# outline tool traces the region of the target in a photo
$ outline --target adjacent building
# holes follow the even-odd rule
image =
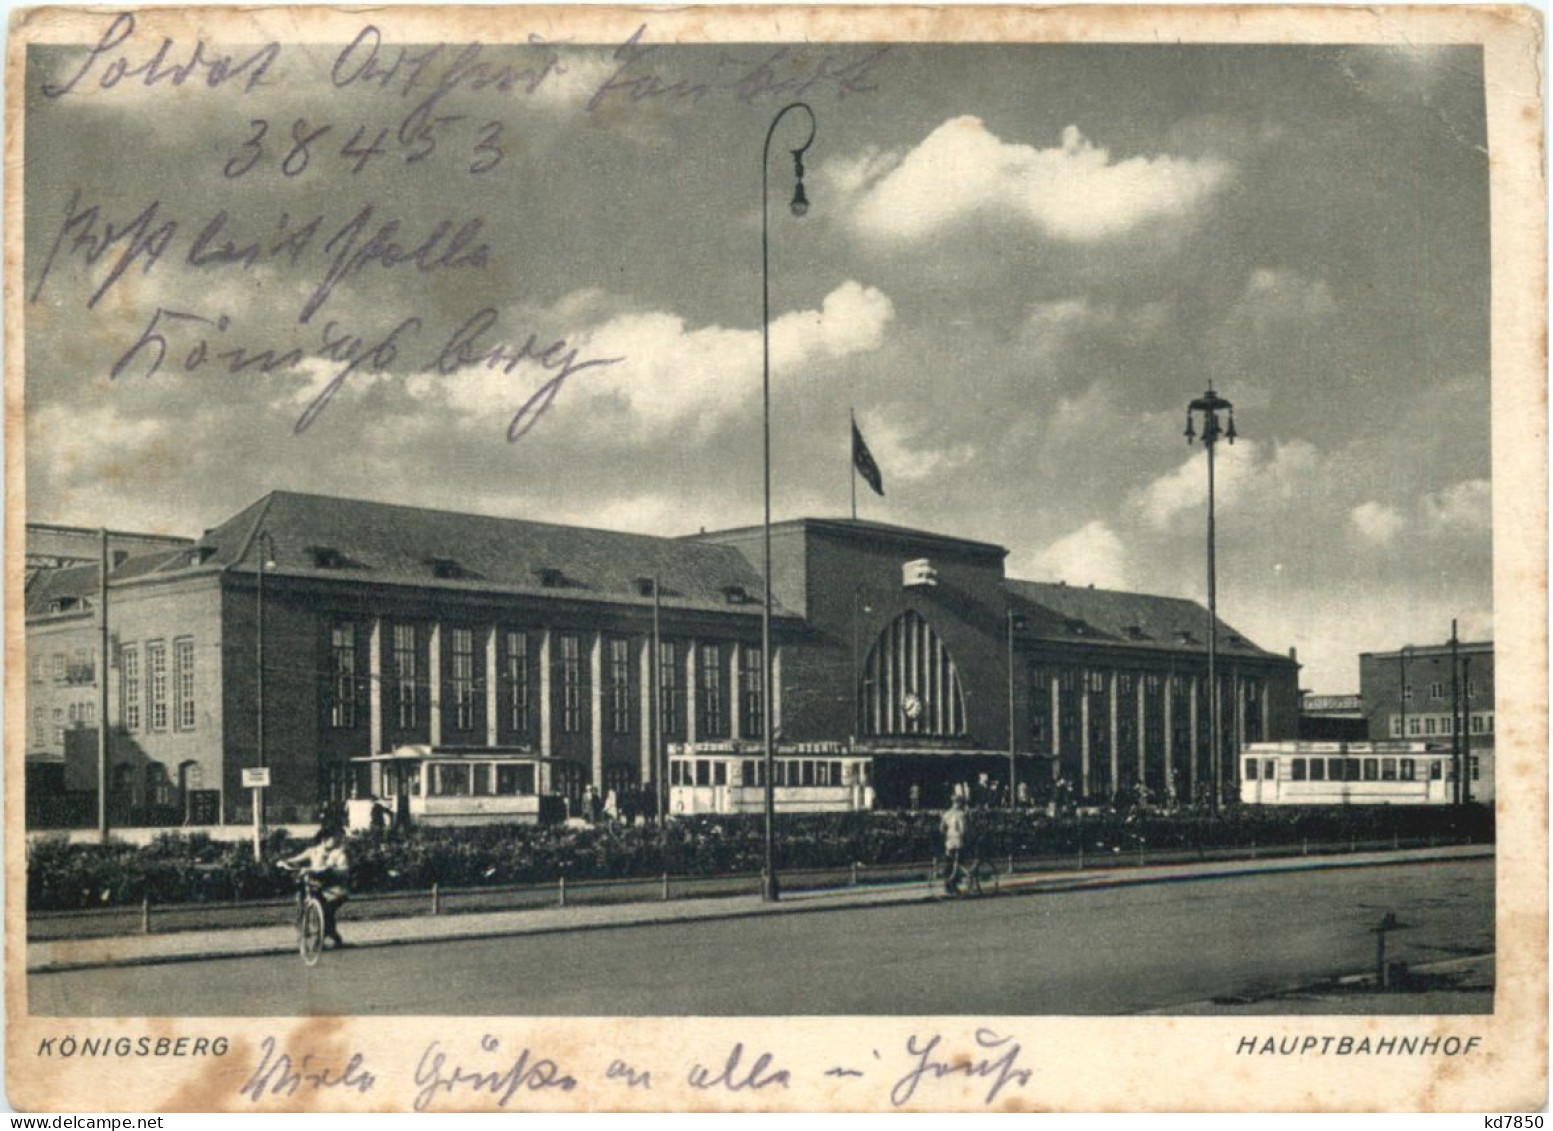
[[[1388,652],[1360,654],[1360,680],[1369,740],[1376,741],[1403,739],[1456,748],[1468,761],[1466,780],[1469,798],[1491,796],[1495,737],[1494,652],[1493,642],[1463,642],[1407,647]]]
[[[42,570],[27,590],[29,780],[49,784],[33,819],[48,824],[95,812],[97,680],[108,679],[109,801],[114,823],[197,824],[250,819],[242,769],[264,765],[272,772],[265,806],[270,820],[309,820],[320,802],[360,790],[360,760],[409,747],[530,757],[537,772],[510,787],[577,800],[588,785],[620,791],[664,779],[668,751],[758,751],[762,745],[760,527],[675,538],[637,535],[277,491],[196,539],[110,562],[108,670],[98,658],[98,568],[93,562]],[[1076,799],[1238,797],[1237,757],[1244,743],[1295,736],[1298,664],[1218,625],[1222,756],[1216,770],[1210,755],[1206,609],[1188,600],[1006,578],[1003,546],[855,519],[801,519],[773,526],[772,722],[778,751],[826,750],[869,759],[877,805],[940,804],[956,782],[1008,782],[1011,763],[1035,800],[1058,788]],[[497,771],[477,772],[460,789],[497,789]]]
[[[1298,737],[1303,740],[1322,741],[1363,742],[1371,736],[1362,695],[1317,695],[1301,693]]]

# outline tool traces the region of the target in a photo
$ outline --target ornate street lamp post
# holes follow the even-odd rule
[[[1215,516],[1215,445],[1221,437],[1233,444],[1237,436],[1232,405],[1209,388],[1203,396],[1189,403],[1185,436],[1189,444],[1195,440],[1194,414],[1202,414],[1201,439],[1207,454],[1208,489],[1207,532],[1207,578],[1209,615],[1208,666],[1210,726],[1210,749],[1213,787],[1212,808],[1216,812],[1221,805],[1223,792],[1222,739],[1222,721],[1220,707],[1220,692],[1217,675],[1217,624]],[[1228,414],[1227,429],[1221,430],[1220,412]]]
[[[782,108],[772,120],[764,143],[762,165],[762,334],[763,357],[762,384],[764,515],[763,524],[763,586],[761,679],[763,758],[765,779],[764,802],[764,866],[761,897],[766,901],[777,901],[780,892],[775,865],[774,779],[774,742],[773,727],[771,625],[772,598],[771,505],[769,199],[769,162],[772,140],[780,122],[793,110],[801,110],[808,118],[809,130],[803,143],[790,151],[794,162],[795,190],[789,206],[794,216],[803,217],[809,206],[803,184],[803,156],[813,141],[818,123],[810,106],[797,101]]]

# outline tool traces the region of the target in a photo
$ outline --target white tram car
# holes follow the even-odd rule
[[[1456,767],[1449,744],[1397,741],[1393,742],[1275,742],[1247,744],[1241,758],[1241,799],[1244,804],[1280,805],[1447,805],[1455,801]],[[1491,748],[1468,753],[1467,799],[1476,802],[1490,802],[1494,797]]]
[[[537,823],[541,820],[540,769],[543,759],[519,748],[466,749],[408,745],[389,752],[353,759],[353,796],[346,802],[349,829],[371,828],[379,819],[388,822],[402,818],[428,826],[475,825],[502,823]]]
[[[758,744],[676,744],[669,746],[669,815],[762,813],[765,796],[764,754]],[[867,811],[873,808],[872,756],[859,755],[833,743],[813,743],[779,747],[773,758],[774,809],[783,813]]]

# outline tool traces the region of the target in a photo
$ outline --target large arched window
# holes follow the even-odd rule
[[[958,670],[946,646],[919,613],[908,610],[888,625],[873,644],[864,669],[861,699],[862,730],[865,735],[956,736],[965,734],[965,712]]]

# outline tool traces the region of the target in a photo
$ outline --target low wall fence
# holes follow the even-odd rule
[[[760,893],[762,874],[676,875],[666,873],[618,879],[568,879],[565,875],[546,883],[425,888],[353,894],[341,920],[460,914],[615,903],[746,896]],[[963,866],[975,868],[985,891],[1022,875],[1205,862],[1319,856],[1326,857],[1474,844],[1473,836],[1392,837],[1286,842],[1260,846],[1162,848],[1105,846],[1096,850],[1037,856],[989,855],[978,860],[962,859]],[[144,933],[286,925],[295,915],[294,897],[253,900],[202,901],[27,912],[27,937],[30,942]],[[784,891],[800,892],[938,884],[944,872],[942,858],[917,862],[779,870],[779,878]]]

